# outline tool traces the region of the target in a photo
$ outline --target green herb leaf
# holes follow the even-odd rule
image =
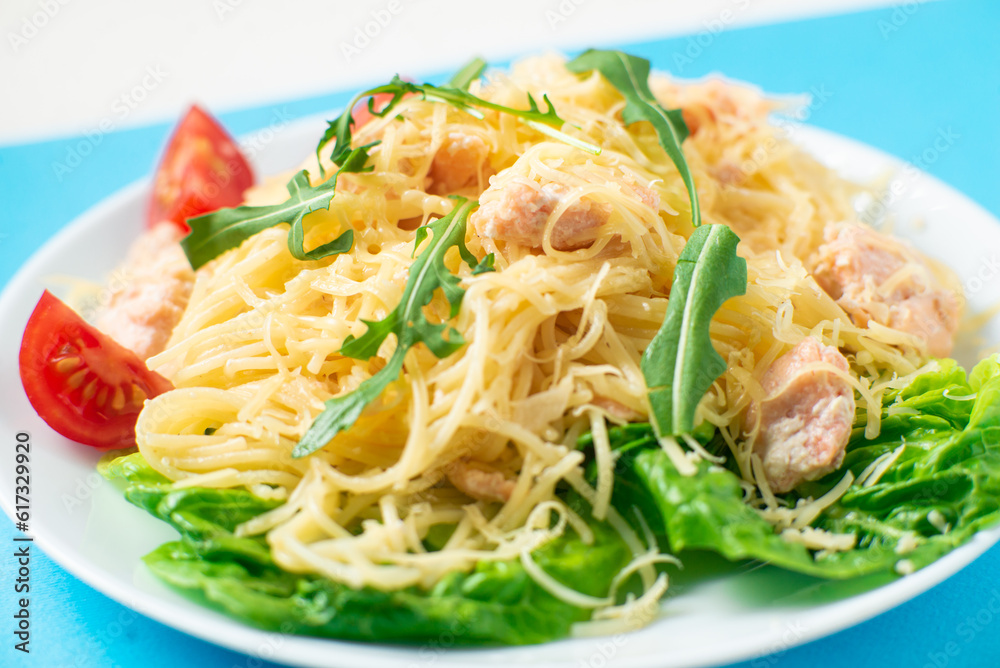
[[[544,111],[538,104],[532,95],[528,94],[529,109],[516,109],[493,103],[475,96],[460,88],[434,86],[430,84],[417,84],[403,81],[396,77],[387,89],[378,92],[393,92],[396,87],[403,87],[405,92],[421,95],[427,101],[446,103],[477,118],[483,118],[479,109],[487,109],[511,115],[519,118],[535,130],[554,139],[597,155],[601,152],[601,148],[566,134],[559,130],[566,122],[558,116],[548,96],[543,95]],[[402,95],[396,95],[400,100]]]
[[[516,109],[493,103],[473,95],[467,91],[469,84],[481,74],[487,63],[478,58],[462,68],[451,80],[448,85],[418,84],[404,80],[396,76],[387,84],[373,88],[358,94],[337,118],[328,122],[328,127],[317,145],[316,154],[322,170],[322,149],[332,140],[336,140],[331,155],[332,162],[339,164],[350,149],[353,130],[353,108],[362,100],[368,97],[368,109],[373,115],[381,117],[390,113],[406,95],[417,95],[428,101],[448,104],[477,118],[484,118],[480,109],[487,109],[521,118],[527,125],[548,136],[596,155],[602,151],[599,147],[566,134],[559,129],[566,123],[559,117],[547,96],[543,96],[544,110],[540,108],[533,96],[528,95],[529,109]],[[380,109],[376,111],[374,95],[392,95],[391,100]]]
[[[648,60],[617,51],[590,49],[568,63],[566,68],[575,73],[597,71],[624,96],[626,103],[623,113],[624,122],[628,125],[640,121],[648,121],[653,125],[661,145],[673,162],[686,186],[690,198],[692,223],[695,228],[701,225],[701,212],[693,177],[680,145],[689,134],[680,109],[667,111],[657,102],[648,85],[650,64]]]
[[[642,356],[641,366],[649,392],[652,422],[661,436],[691,432],[694,427],[694,415],[698,404],[710,386],[726,370],[726,363],[713,347],[709,332],[710,322],[715,313],[728,298],[745,294],[747,282],[746,261],[736,255],[739,238],[725,225],[709,225],[696,229],[678,258],[666,316],[660,329]]]
[[[566,134],[559,129],[566,123],[558,115],[548,98],[543,96],[544,110],[529,93],[529,109],[516,109],[496,104],[472,95],[466,88],[485,70],[486,64],[482,59],[475,59],[461,69],[446,86],[413,83],[394,77],[390,83],[359,93],[336,119],[330,122],[315,150],[322,177],[326,176],[320,151],[332,140],[336,140],[330,158],[339,168],[334,177],[315,187],[310,186],[307,172],[301,170],[288,184],[290,199],[281,204],[269,206],[227,208],[188,220],[193,232],[181,242],[193,268],[197,269],[227,250],[237,247],[245,240],[264,229],[283,223],[290,223],[288,242],[290,252],[299,260],[315,260],[348,251],[353,243],[353,232],[349,230],[332,242],[308,251],[303,246],[304,231],[302,219],[307,214],[321,208],[328,208],[335,193],[337,177],[341,172],[364,172],[370,169],[367,165],[370,149],[379,142],[352,149],[353,109],[359,101],[368,97],[368,108],[373,115],[384,116],[392,111],[406,95],[418,95],[429,101],[448,104],[477,118],[483,118],[482,108],[520,117],[526,124],[546,135],[595,154],[600,154],[600,148]],[[375,95],[393,95],[382,109],[375,109]]]
[[[448,82],[448,86],[454,88],[467,91],[471,83],[480,78],[487,67],[487,62],[481,58],[478,57],[473,59],[459,70]]]
[[[451,306],[450,317],[457,315],[464,294],[459,277],[449,272],[444,263],[445,254],[452,247],[458,248],[462,258],[470,267],[477,268],[484,263],[493,264],[486,259],[477,265],[476,258],[469,252],[464,243],[467,219],[477,202],[458,198],[457,206],[449,214],[418,229],[414,243],[415,253],[429,234],[431,238],[427,247],[412,264],[400,304],[381,321],[365,321],[368,330],[360,337],[349,336],[340,350],[342,355],[358,359],[368,359],[375,355],[389,334],[396,335],[397,347],[385,367],[347,394],[331,398],[326,402],[324,412],[320,414],[294,449],[292,457],[303,457],[321,448],[338,433],[354,424],[368,404],[375,400],[401,373],[406,352],[413,346],[422,341],[439,359],[448,356],[465,344],[463,337],[445,323],[433,324],[427,320],[422,308],[430,303],[436,290],[441,289]]]
[[[347,230],[333,241],[309,251],[305,251],[303,219],[306,215],[316,210],[328,208],[334,196],[339,175],[344,172],[367,172],[368,152],[373,143],[352,150],[345,158],[339,170],[328,180],[315,186],[310,185],[308,172],[302,169],[286,184],[290,198],[281,204],[265,206],[242,206],[235,208],[225,208],[188,220],[191,231],[180,243],[192,267],[197,269],[224,252],[237,247],[244,241],[263,230],[284,223],[289,223],[288,248],[293,257],[300,260],[317,260],[350,250],[353,243],[353,230]]]
[[[495,271],[494,265],[495,257],[493,253],[490,253],[483,258],[472,270],[472,275],[478,275],[484,273]]]

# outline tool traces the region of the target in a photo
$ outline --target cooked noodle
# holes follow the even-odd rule
[[[318,573],[353,586],[431,586],[448,572],[469,569],[478,561],[522,558],[572,525],[586,537],[587,528],[554,491],[564,480],[593,501],[593,514],[625,533],[632,531],[610,506],[614,461],[603,425],[645,419],[649,408],[639,358],[664,319],[674,264],[692,230],[685,188],[649,124],[622,125],[620,94],[596,75],[580,79],[553,57],[522,62],[508,75],[473,84],[472,92],[502,105],[526,108],[526,92],[546,94],[569,125],[563,131],[603,147],[598,156],[547,138],[511,116],[488,111],[482,121],[446,105],[411,97],[356,132],[356,145],[382,140],[373,151],[374,172],[342,175],[330,210],[309,214],[305,245],[312,248],[351,228],[356,235],[352,251],[317,262],[297,262],[286,250],[286,225],[264,231],[200,269],[189,305],[166,350],[149,362],[178,388],[147,403],[137,426],[138,447],[149,464],[182,486],[247,487],[259,495],[288,499],[284,505],[239,527],[242,534],[266,534],[276,563],[289,571]],[[698,418],[718,426],[748,481],[755,480],[744,420],[749,401],[764,396],[759,379],[773,361],[807,335],[851,352],[851,373],[821,367],[848,380],[868,413],[867,431],[877,434],[882,392],[895,378],[913,373],[928,360],[915,336],[883,327],[858,328],[805,269],[828,223],[857,219],[851,199],[861,191],[808,156],[765,121],[775,107],[752,90],[714,81],[682,85],[655,77],[651,85],[666,108],[684,107],[705,124],[683,145],[697,182],[706,223],[726,223],[741,237],[740,252],[749,262],[747,295],[729,300],[712,322],[712,339],[729,366],[699,405]],[[497,271],[474,276],[453,250],[447,261],[467,292],[453,323],[469,345],[441,360],[420,344],[406,355],[404,373],[358,421],[310,457],[294,459],[290,452],[331,397],[351,391],[385,364],[396,344],[390,336],[370,361],[342,357],[338,352],[349,334],[358,337],[399,303],[414,254],[414,227],[451,211],[453,201],[427,190],[434,155],[455,136],[476,137],[488,147],[488,161],[461,194],[472,198],[512,180],[559,183],[567,194],[549,219],[541,251],[478,236],[470,224],[466,243],[478,259],[495,252]],[[588,248],[569,251],[552,248],[553,220],[582,197],[611,207],[611,216]],[[472,499],[451,481],[472,466],[482,475],[512,483],[506,503]],[[576,437],[593,428],[597,468],[596,487],[584,483]],[[655,599],[667,586],[653,574],[648,547],[635,533],[627,537]],[[284,200],[284,183],[277,179],[249,193],[253,205]],[[428,552],[422,542],[433,525],[456,525],[443,549]],[[448,304],[438,295],[427,310],[440,322],[448,318]],[[659,214],[643,202],[641,188],[659,197]],[[306,167],[316,183],[319,172],[314,158]],[[588,597],[589,608],[614,603]]]

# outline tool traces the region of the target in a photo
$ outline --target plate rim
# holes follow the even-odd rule
[[[421,645],[397,645],[358,642],[279,633],[250,626],[215,609],[192,602],[181,604],[131,584],[125,585],[58,536],[58,532],[44,533],[29,532],[29,536],[51,559],[82,582],[128,608],[193,637],[250,656],[291,665],[312,666],[326,665],[323,656],[305,657],[299,655],[321,649],[350,649],[349,659],[362,660],[372,668],[395,668],[415,664],[407,655],[418,652]],[[863,623],[914,598],[953,577],[1000,540],[1000,525],[977,533],[971,540],[919,571],[876,588],[829,603],[801,608],[801,615],[824,613],[800,635],[781,646],[784,651]],[[147,175],[121,188],[87,208],[37,248],[16,271],[0,293],[0,315],[15,307],[25,290],[37,290],[37,276],[68,238],[96,225],[122,207],[148,193],[152,178]],[[703,666],[721,662],[748,661],[773,653],[773,639],[765,637],[754,643],[717,647],[710,658],[683,655],[676,657],[651,655],[609,658],[609,665],[634,668],[647,668],[669,660],[672,666]],[[797,126],[795,140],[806,145],[833,142],[855,153],[868,153],[896,172],[907,164],[904,160],[856,139],[805,124]],[[532,646],[448,650],[443,665],[474,665],[481,663],[483,651],[511,654],[511,660],[523,651],[568,640],[559,640]],[[922,170],[919,175],[934,188],[975,209],[977,214],[1000,225],[998,218],[962,192]],[[290,136],[304,133],[330,114],[314,114],[291,121],[285,132]],[[283,634],[287,650],[260,657],[261,638]],[[0,506],[13,521],[13,505],[9,494],[0,494]],[[563,663],[541,662],[532,665],[561,666],[576,665],[577,661],[569,656]],[[0,408],[0,420],[7,424],[5,411]],[[9,487],[6,477],[0,484],[2,491]],[[454,662],[467,656],[467,664]],[[201,614],[191,615],[192,606]]]

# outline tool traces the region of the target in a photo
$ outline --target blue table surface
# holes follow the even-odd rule
[[[617,46],[651,59],[655,67],[689,78],[716,72],[752,82],[773,93],[812,92],[820,99],[807,122],[858,139],[915,163],[969,195],[994,214],[1000,216],[1000,46],[1000,4],[992,0],[957,0],[933,3],[903,2],[885,9],[776,25],[712,32],[725,18],[688,37]],[[15,609],[13,549],[5,549],[2,561],[5,581],[0,588],[1,665],[130,667],[271,666],[268,662],[227,651],[135,614],[82,583],[36,550],[33,563],[31,611],[33,631],[30,656],[15,651],[10,616]],[[1000,666],[1000,548],[994,548],[960,573],[922,595],[867,622],[825,638],[739,664],[739,668],[858,666],[973,667]],[[149,173],[169,130],[167,124],[0,148],[0,187],[4,212],[0,224],[0,284],[5,284],[28,256],[77,216],[119,188]],[[269,125],[277,115],[295,118],[342,106],[351,96],[343,92],[223,114],[222,120],[236,135]],[[958,138],[931,161],[922,158],[941,131]],[[0,355],[0,370],[6,382],[17,377],[12,354]],[[5,518],[0,541],[9,546],[18,532]],[[745,1],[732,0],[731,12],[738,14]],[[336,653],[331,653],[330,666],[339,665]]]

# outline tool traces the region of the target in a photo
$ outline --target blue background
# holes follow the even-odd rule
[[[688,78],[716,72],[752,82],[773,93],[814,92],[826,100],[816,105],[808,122],[860,140],[915,163],[942,130],[958,136],[953,145],[924,168],[978,201],[995,215],[1000,215],[1000,46],[1000,3],[990,0],[953,1],[929,3],[903,2],[888,9],[770,26],[711,32],[733,20],[721,14],[718,22],[689,37],[618,46],[651,59],[656,67]],[[134,614],[77,580],[35,550],[32,575],[32,653],[28,657],[12,650],[9,615],[16,608],[10,583],[16,565],[5,547],[0,602],[0,665],[132,667],[272,666],[216,647]],[[938,587],[866,623],[818,641],[739,664],[739,668],[770,668],[776,666],[905,666],[909,667],[1000,666],[1000,547],[995,549]],[[167,124],[109,133],[89,140],[80,137],[0,148],[0,189],[3,213],[0,222],[0,284],[5,284],[32,252],[87,208],[150,171],[169,130]],[[221,115],[224,123],[236,135],[271,124],[277,112],[295,118],[344,105],[350,95],[339,93]],[[56,168],[57,163],[69,164],[82,145],[92,148],[68,174]],[[14,527],[5,519],[0,525],[0,543],[13,546]],[[12,378],[15,370],[5,361],[3,377]],[[732,0],[733,17],[746,1]],[[333,653],[329,665],[339,665]]]

